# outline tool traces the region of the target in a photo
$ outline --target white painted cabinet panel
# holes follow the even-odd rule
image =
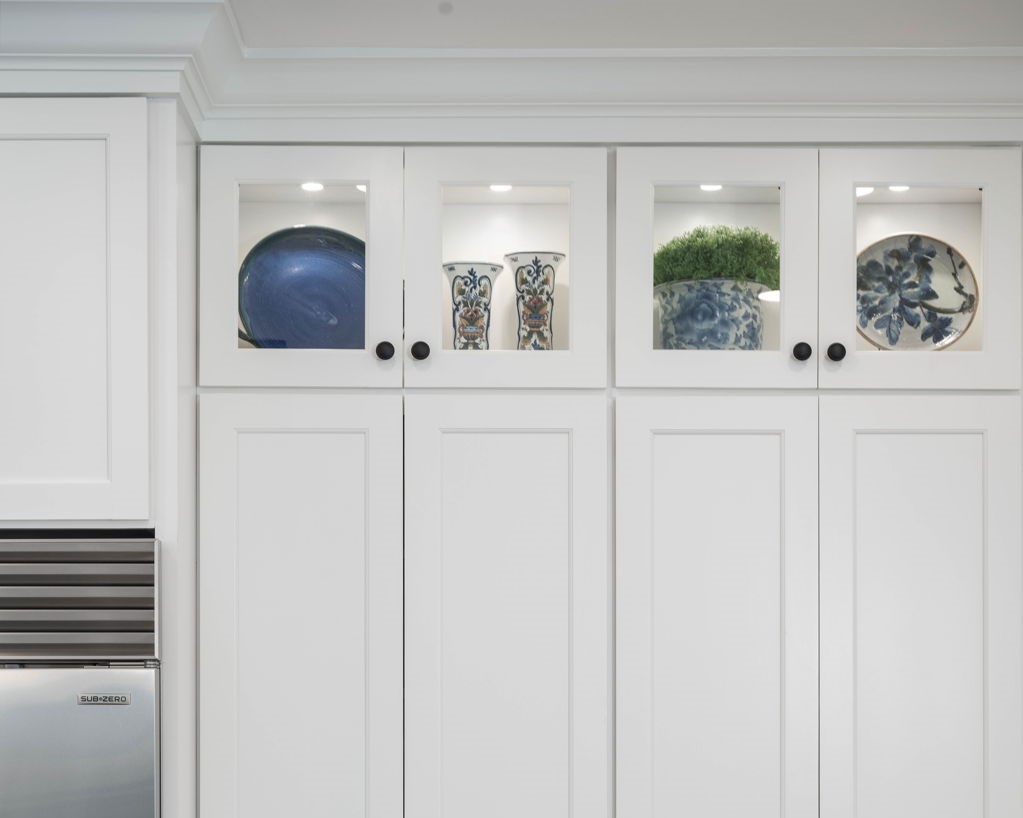
[[[406,399],[406,573],[405,577],[406,773],[405,813],[408,818],[562,818],[611,815],[609,538],[608,533],[608,408],[603,396],[511,396],[413,395]]]
[[[1023,218],[1019,148],[889,148],[826,149],[820,152],[820,242],[819,385],[823,388],[867,388],[1018,389],[1020,384],[1021,223]],[[904,239],[894,249],[901,255],[873,256],[867,250],[877,242],[900,234]],[[859,258],[883,261],[887,269],[881,283],[860,265]],[[877,354],[889,338],[876,327],[893,317],[897,343]],[[936,356],[934,342],[920,340],[943,326],[950,333]],[[845,346],[848,354],[840,361],[830,360],[825,351],[836,342]],[[910,234],[922,239],[911,261],[905,258]],[[873,312],[862,308],[872,303],[888,305]],[[926,280],[930,295],[919,297]],[[956,281],[948,272],[957,264]],[[872,191],[860,197],[856,191]]]
[[[310,818],[400,818],[402,811],[402,629],[401,398],[396,395],[217,395],[202,395],[200,410],[200,812],[217,818],[268,818],[295,814]]]
[[[821,397],[821,817],[832,818],[1013,818],[1023,813],[1023,690],[1021,621],[1020,402],[1015,396],[882,397],[828,396]]]
[[[147,351],[147,113],[144,99],[5,99],[0,102],[0,377],[5,397],[0,403],[0,520],[143,519],[149,515],[149,423]]]
[[[199,383],[209,386],[401,386],[402,327],[402,149],[397,147],[224,145],[206,145],[201,152],[199,251]],[[376,350],[380,343],[391,344],[393,357],[381,357]],[[303,190],[307,183],[321,184],[321,190]]]
[[[817,524],[816,397],[720,397],[619,397],[616,414],[617,468],[617,814],[626,818],[648,818],[671,815],[716,818],[775,815],[785,818],[811,818],[817,815]]]

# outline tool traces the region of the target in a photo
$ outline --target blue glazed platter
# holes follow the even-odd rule
[[[321,226],[298,226],[277,231],[260,240],[244,258],[238,273],[239,314],[244,332],[238,333],[242,339],[262,348],[329,349],[360,349],[365,347],[365,242],[343,231]]]
[[[945,348],[960,338],[969,328],[976,313],[978,302],[978,285],[971,266],[955,248],[940,239],[920,234],[903,233],[887,237],[868,246],[857,256],[857,331],[873,345],[884,350],[936,350]]]

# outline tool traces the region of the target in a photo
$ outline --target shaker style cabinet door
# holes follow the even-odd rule
[[[0,378],[5,394],[0,406],[0,520],[146,519],[149,514],[149,452],[147,252],[147,108],[145,99],[3,99],[0,104]]]
[[[820,545],[821,655],[821,818],[1015,818],[1023,813],[1023,656],[1023,565],[1021,561],[1020,399],[1014,396],[821,397],[821,540]]]
[[[607,381],[607,151],[603,148],[418,147],[406,149],[405,251],[406,309],[405,385],[410,386],[543,387],[602,387]]]
[[[810,396],[730,397],[633,397],[619,397],[616,413],[617,525],[616,569],[617,814],[626,818],[773,816],[804,818],[818,817],[817,462],[817,398]]]
[[[401,400],[399,396],[216,394],[200,397],[199,766],[199,812],[205,818],[334,818],[402,818],[402,627]]]
[[[563,818],[570,815],[604,818],[611,816],[610,549],[608,526],[608,408],[605,396],[512,396],[413,395],[406,399],[405,699],[405,817],[410,818]]]
[[[1021,356],[1020,304],[1022,271],[1020,231],[1023,215],[1019,148],[963,148],[823,149],[820,153],[820,386],[834,388],[932,388],[953,389],[1019,388]]]
[[[817,386],[817,185],[818,153],[815,149],[687,148],[636,148],[617,150],[616,381],[619,386],[758,387],[811,388]]]
[[[200,149],[200,271],[199,305],[200,383],[206,386],[401,386],[402,334],[402,148],[216,145]]]

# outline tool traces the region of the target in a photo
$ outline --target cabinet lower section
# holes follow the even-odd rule
[[[794,818],[1011,818],[1023,812],[1023,715],[1021,711],[1020,402],[1014,396],[623,398],[618,401],[617,634],[617,757],[619,814],[639,818],[667,815],[779,815]]]
[[[434,818],[608,816],[611,808],[610,544],[608,530],[608,408],[604,396],[411,396],[389,395],[258,395],[208,395],[201,397],[200,476],[201,485],[200,802],[203,817],[253,818],[353,816]]]
[[[281,815],[433,818],[610,817],[612,757],[617,775],[616,814],[623,818],[777,816],[788,818],[1017,818],[1023,811],[1023,563],[1021,559],[1020,399],[1016,396],[618,396],[612,461],[607,396],[392,394],[206,395],[201,398],[201,718],[200,799],[204,816],[262,818]],[[608,532],[611,461],[615,463],[616,541],[613,574]],[[612,660],[617,682],[615,746],[610,722]]]

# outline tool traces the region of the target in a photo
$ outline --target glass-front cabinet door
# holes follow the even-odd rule
[[[405,385],[412,386],[551,387],[600,387],[606,383],[606,341],[607,151],[603,148],[473,147],[408,148],[405,153]]]
[[[278,146],[203,146],[201,156],[200,189],[200,384],[210,386],[401,386],[402,330],[402,148]]]
[[[617,151],[616,382],[623,386],[768,387],[812,388],[817,384],[817,150],[809,149],[622,148]]]
[[[1019,388],[1020,378],[1021,173],[1019,149],[954,148],[950,149],[827,149],[820,151],[820,387],[932,388],[955,389]]]

